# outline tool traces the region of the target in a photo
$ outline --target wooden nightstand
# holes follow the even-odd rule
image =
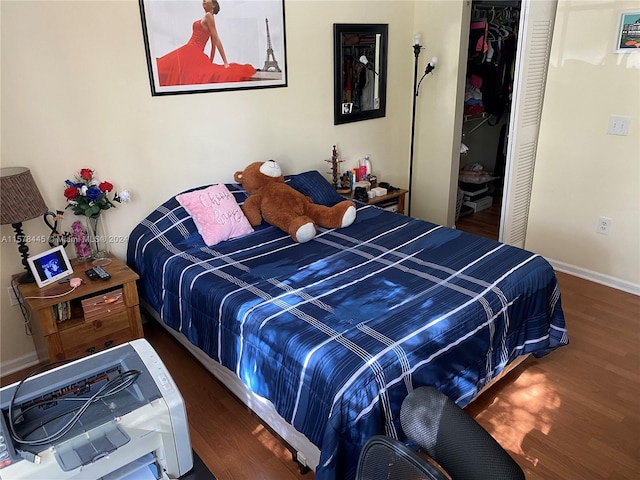
[[[383,207],[389,205],[396,205],[396,213],[404,214],[405,204],[405,197],[409,190],[403,189],[398,189],[383,196],[379,196],[368,199],[368,204],[377,205]],[[351,199],[353,198],[353,192],[349,193],[344,195],[344,196]]]
[[[92,267],[91,262],[72,261],[73,277],[81,278],[85,283],[78,287],[70,294],[55,298],[28,298],[33,297],[53,296],[71,290],[69,283],[60,284],[56,283],[40,289],[35,283],[18,285],[22,301],[31,316],[30,324],[38,356],[41,362],[74,358],[143,337],[136,281],[140,277],[118,258],[112,257],[112,263],[103,267],[112,277],[108,280],[89,280],[84,271]],[[56,321],[58,305],[66,302],[70,307],[70,313],[66,314],[69,318],[63,321]]]

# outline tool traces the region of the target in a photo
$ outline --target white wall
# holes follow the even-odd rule
[[[525,247],[549,257],[561,269],[638,293],[640,287],[640,53],[614,54],[614,39],[621,11],[633,9],[640,11],[640,1],[568,1],[560,0],[557,12],[536,162],[530,215]],[[629,116],[631,120],[628,136],[615,136],[606,134],[610,114]],[[599,216],[611,217],[613,221],[610,236],[595,233]]]
[[[429,60],[435,55],[439,60],[436,70],[422,81],[417,99],[413,190],[411,194],[411,216],[453,227],[455,218],[455,196],[450,196],[450,191],[457,189],[460,144],[462,128],[463,95],[467,53],[469,8],[465,10],[463,1],[435,0],[417,0],[414,21],[414,31],[422,33],[424,48],[419,58],[418,80],[422,75]],[[412,48],[408,47],[409,53],[413,59]],[[410,109],[405,115],[411,116]]]

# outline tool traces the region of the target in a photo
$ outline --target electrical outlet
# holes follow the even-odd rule
[[[19,304],[18,299],[16,296],[16,294],[12,286],[9,286],[8,289],[8,293],[9,297],[10,305],[15,306]]]
[[[597,227],[597,233],[605,235],[609,235],[611,228],[612,223],[612,219],[607,217],[599,217]]]

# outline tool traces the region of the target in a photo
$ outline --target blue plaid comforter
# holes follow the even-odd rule
[[[252,234],[207,248],[190,217],[173,197],[154,211],[133,230],[128,247],[128,265],[141,275],[140,294],[169,326],[183,333],[190,341],[241,378],[252,391],[270,400],[281,415],[322,451],[316,479],[353,479],[359,453],[369,436],[381,433],[404,440],[399,423],[400,404],[409,391],[422,385],[434,385],[464,407],[470,400],[515,357],[530,353],[541,356],[568,342],[555,272],[544,258],[527,251],[366,205],[358,205],[356,222],[346,229],[320,230],[314,241],[296,245],[285,232],[264,223]],[[246,197],[238,185],[227,185],[240,204]]]

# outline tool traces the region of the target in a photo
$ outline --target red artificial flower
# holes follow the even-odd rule
[[[86,168],[82,168],[79,173],[82,179],[87,180],[87,181],[92,179],[93,174],[93,170]]]
[[[110,182],[104,181],[100,183],[98,187],[100,191],[105,192],[111,192],[113,190],[113,186]]]
[[[71,186],[67,187],[64,191],[64,195],[68,201],[71,200],[75,199],[79,194],[79,189],[75,187]]]

